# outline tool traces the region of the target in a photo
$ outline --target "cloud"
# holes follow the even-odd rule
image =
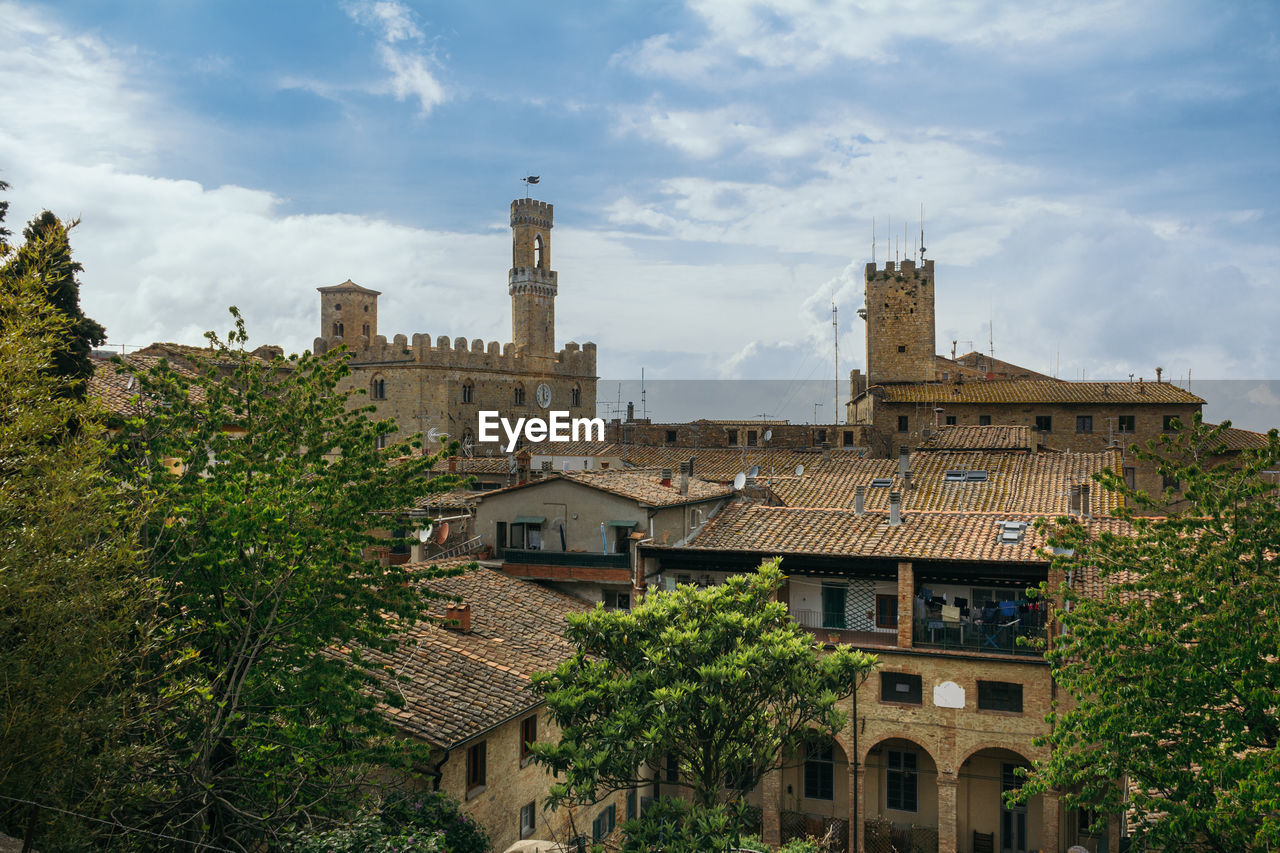
[[[755,85],[760,79],[759,71],[787,69],[808,75],[841,61],[858,61],[879,64],[894,62],[908,45],[927,43],[958,46],[998,53],[1007,60],[1033,55],[1042,62],[1047,51],[1096,50],[1141,28],[1149,32],[1154,10],[1150,4],[1105,0],[1086,2],[1067,0],[1038,4],[975,0],[939,4],[925,0],[868,0],[858,3],[834,3],[823,0],[692,0],[687,5],[704,27],[700,39],[662,32],[614,55],[615,63],[641,74],[701,84]]]
[[[375,92],[391,93],[399,102],[416,98],[420,107],[420,115],[425,116],[448,99],[447,91],[437,78],[431,67],[438,64],[432,52],[423,50],[424,34],[417,24],[413,11],[397,0],[363,0],[345,4],[348,15],[359,24],[376,33],[382,42],[378,47],[377,54],[382,65],[392,76],[374,88]]]

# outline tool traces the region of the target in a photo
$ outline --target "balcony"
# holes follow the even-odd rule
[[[791,610],[791,615],[800,626],[816,636],[822,642],[846,644],[860,646],[896,647],[897,643],[897,630],[854,630],[830,626],[841,621],[815,610]]]
[[[543,580],[625,584],[629,586],[632,582],[629,553],[616,554],[520,549],[500,549],[504,572],[512,576]]]
[[[1001,654],[1037,657],[1043,653],[1033,643],[1047,639],[1047,631],[1044,625],[1025,624],[1023,620],[1012,620],[1006,623],[973,621],[952,622],[930,619],[916,619],[913,626],[913,646],[919,648],[930,648],[988,654]],[[1032,646],[1020,642],[1020,638],[1025,638]]]

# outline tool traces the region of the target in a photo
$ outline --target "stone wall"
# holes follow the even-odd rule
[[[888,260],[881,271],[871,262],[865,268],[866,365],[869,384],[934,381],[936,373],[934,290],[934,262],[926,259],[922,268],[917,268],[914,261],[907,260],[897,264]]]

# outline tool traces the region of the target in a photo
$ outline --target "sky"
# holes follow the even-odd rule
[[[556,205],[551,260],[559,275],[557,341],[596,342],[604,378],[834,380],[832,301],[838,308],[840,375],[865,364],[861,280],[876,228],[878,261],[917,250],[922,204],[927,255],[936,261],[938,351],[979,349],[1061,378],[1149,377],[1274,379],[1280,336],[1280,5],[1270,2],[921,2],[917,0],[724,0],[519,3],[394,0],[72,0],[50,3],[0,1],[0,180],[8,182],[12,230],[45,208],[72,220],[85,311],[107,327],[110,345],[132,347],[160,340],[200,343],[205,329],[229,329],[228,305],[240,307],[254,342],[309,349],[320,324],[317,288],[349,279],[381,291],[380,332],[510,340],[508,203],[524,194],[521,176],[540,175],[534,196]]]

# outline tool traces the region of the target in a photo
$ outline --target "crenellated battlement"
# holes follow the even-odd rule
[[[511,226],[528,225],[549,229],[553,227],[553,221],[554,205],[534,199],[516,199],[511,202]]]
[[[904,260],[900,262],[886,261],[882,270],[873,262],[867,263],[865,269],[865,279],[869,282],[875,279],[884,279],[901,277],[906,278],[924,278],[932,281],[934,273],[934,259],[926,259],[921,267],[917,267],[915,260]]]
[[[485,342],[481,339],[440,336],[433,341],[428,333],[413,334],[411,342],[404,334],[396,335],[389,343],[385,336],[379,335],[368,341],[363,338],[345,341],[355,354],[351,365],[367,369],[377,365],[400,366],[416,365],[464,370],[536,373],[595,378],[597,349],[594,343],[569,342],[551,359],[534,359],[511,343]],[[314,339],[314,350],[318,355],[345,343],[339,337]]]

